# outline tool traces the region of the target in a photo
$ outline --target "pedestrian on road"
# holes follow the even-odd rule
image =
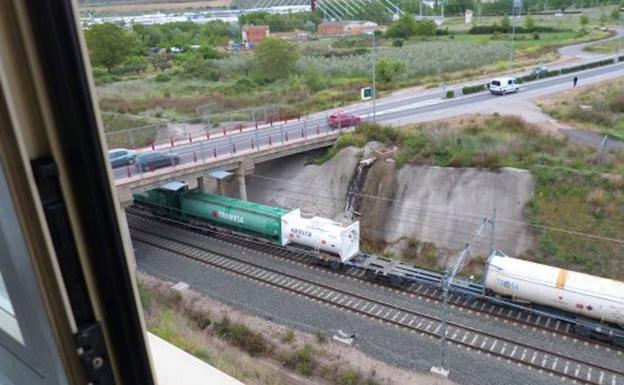
[[[573,87],[576,87],[578,81],[578,77],[576,75],[573,79]]]

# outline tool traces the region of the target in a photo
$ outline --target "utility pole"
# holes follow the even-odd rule
[[[478,244],[482,236],[484,228],[488,222],[493,223],[493,220],[484,217],[476,232],[472,242],[466,243],[464,247],[455,262],[453,266],[449,266],[446,270],[442,283],[443,307],[442,322],[440,330],[441,357],[439,366],[434,366],[429,370],[433,373],[447,378],[450,370],[446,368],[446,361],[448,352],[447,339],[448,320],[449,314],[448,303],[449,291],[455,277],[459,272],[463,266],[473,246],[474,245]]]
[[[372,35],[373,46],[372,61],[373,59],[372,72],[373,87],[372,91],[373,95],[372,94],[373,106],[373,123],[376,123],[376,42],[375,31],[369,33]]]
[[[494,207],[491,220],[489,221],[491,225],[491,232],[490,249],[490,253],[494,253],[496,249],[495,239],[496,233],[495,235],[496,227],[496,207]]]
[[[511,73],[512,69],[513,59],[514,40],[515,36],[515,28],[514,19],[521,16],[522,0],[513,0],[512,12],[510,20],[511,28],[512,26],[512,31],[510,47],[509,72]]]

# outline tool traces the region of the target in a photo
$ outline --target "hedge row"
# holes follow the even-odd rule
[[[511,32],[511,29],[506,29],[499,25],[476,25],[472,27],[468,30],[469,34],[485,34],[502,33],[506,33]],[[530,29],[520,26],[515,26],[515,33],[531,33],[533,32],[544,33],[556,32],[561,31],[556,28],[545,26],[536,26]]]
[[[486,89],[487,89],[487,84],[480,84],[478,85],[468,86],[464,86],[462,89],[462,94],[466,95],[469,94],[480,92]]]
[[[538,76],[534,74],[530,74],[518,77],[516,79],[518,83],[522,83],[556,76],[564,74],[567,74],[584,70],[604,66],[615,63],[615,59],[607,59],[564,68],[556,70],[548,71]],[[466,86],[462,88],[462,94],[466,95],[483,91],[488,88],[488,84],[478,84],[480,85]],[[624,56],[618,57],[618,61],[624,61]]]
[[[603,60],[597,61],[571,67],[569,67],[561,69],[561,74],[565,74],[579,71],[587,69],[599,67],[611,64],[614,64],[614,59],[607,59]]]

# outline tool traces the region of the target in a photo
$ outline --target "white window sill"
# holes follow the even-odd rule
[[[243,383],[223,373],[197,358],[172,345],[166,341],[150,333],[147,333],[154,368],[158,385],[244,385]]]

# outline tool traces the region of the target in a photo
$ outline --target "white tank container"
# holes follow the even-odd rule
[[[485,269],[485,286],[495,293],[555,308],[593,318],[617,324],[624,325],[624,282],[617,281],[513,258],[494,254],[489,259]]]
[[[339,255],[342,262],[346,262],[359,252],[359,221],[346,226],[328,219],[319,217],[307,218],[302,217],[299,208],[283,216],[282,217],[282,245],[293,243],[305,246],[330,253]]]

